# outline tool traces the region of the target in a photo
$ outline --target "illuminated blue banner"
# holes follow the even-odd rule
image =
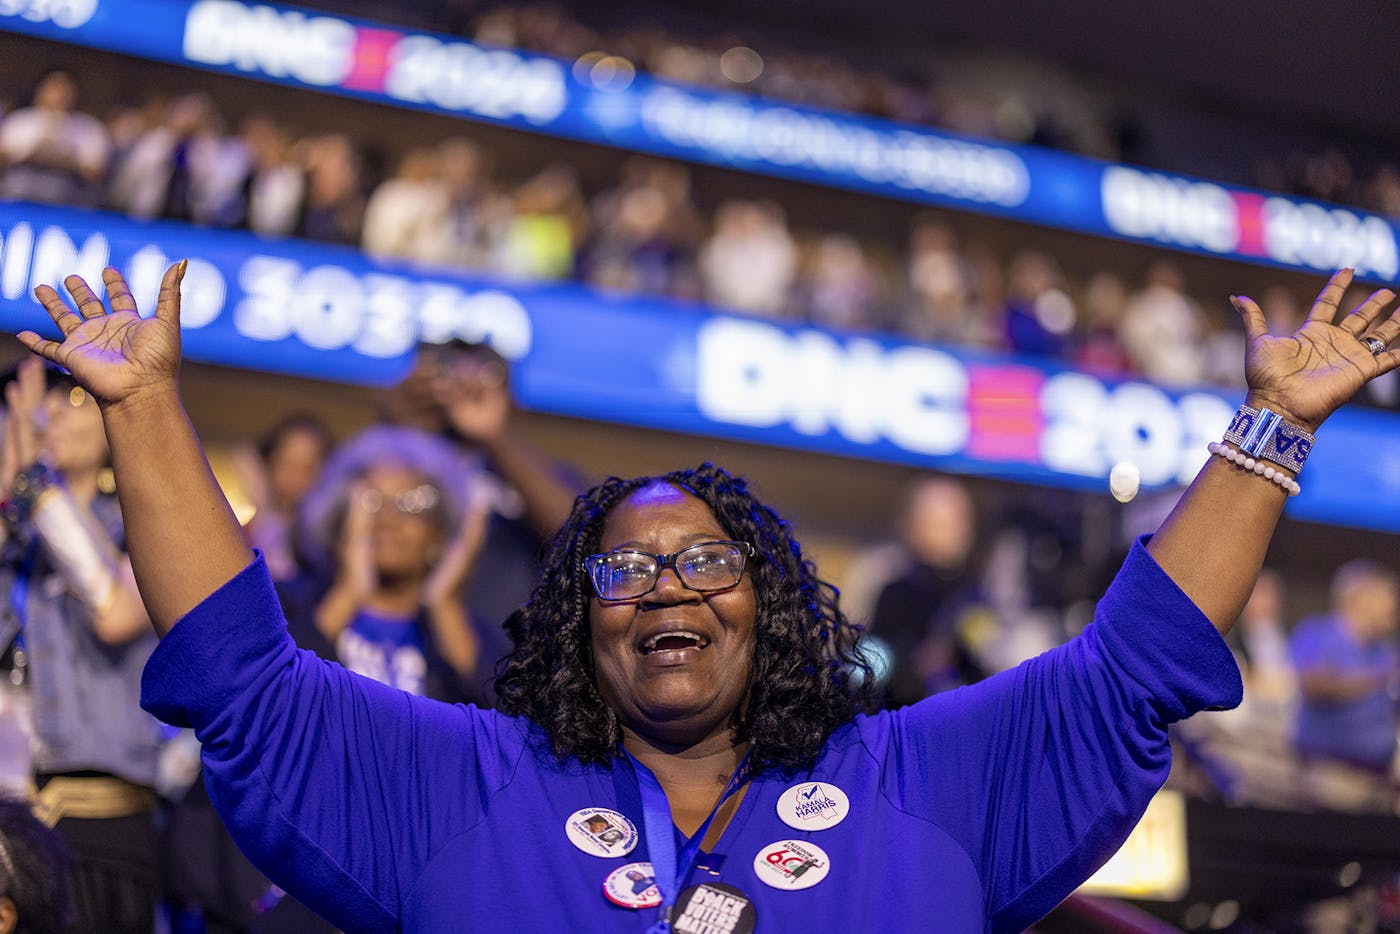
[[[655,154],[1171,248],[1309,271],[1353,265],[1364,278],[1392,279],[1400,275],[1400,227],[1388,219],[1353,210],[1029,147],[978,141],[922,128],[679,85],[599,67],[579,68],[561,60],[280,6],[228,0],[0,0],[0,29],[132,55]]]
[[[108,263],[125,271],[141,308],[152,309],[161,273],[173,259],[188,258],[182,321],[186,356],[195,361],[382,386],[405,374],[417,342],[457,338],[489,342],[513,362],[513,378],[521,404],[537,411],[1071,488],[1105,490],[1109,469],[1122,460],[1137,464],[1147,490],[1188,482],[1207,457],[1205,445],[1221,436],[1239,400],[1213,390],[1170,392],[1140,381],[1110,382],[1062,367],[1026,360],[722,314],[666,300],[615,297],[570,284],[526,285],[465,273],[372,262],[353,250],[26,204],[0,201],[0,330],[45,329],[49,321],[31,297],[32,289],[76,271],[94,282]],[[1324,428],[1290,511],[1297,518],[1400,532],[1400,417],[1359,409],[1342,411]]]

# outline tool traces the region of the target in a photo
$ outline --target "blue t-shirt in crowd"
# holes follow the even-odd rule
[[[1400,651],[1389,638],[1369,645],[1358,642],[1347,630],[1342,620],[1334,615],[1307,619],[1296,628],[1291,641],[1292,657],[1298,672],[1323,671],[1346,676],[1369,675],[1375,678],[1375,691],[1354,700],[1324,702],[1304,697],[1297,712],[1295,740],[1298,751],[1305,755],[1335,758],[1380,771],[1387,770],[1395,750],[1397,725],[1396,700],[1390,695],[1388,682],[1400,674]]]
[[[1203,708],[1237,704],[1242,690],[1233,657],[1216,630],[1138,544],[1083,635],[1008,672],[893,712],[858,717],[830,735],[813,767],[796,774],[758,773],[711,854],[687,881],[718,882],[741,890],[757,911],[757,931],[1020,931],[1054,907],[1119,847],[1169,772],[1168,724]],[[162,642],[145,671],[143,704],[162,719],[198,730],[211,797],[242,848],[271,879],[348,932],[644,931],[658,920],[658,908],[623,908],[604,897],[604,878],[650,856],[644,831],[630,852],[598,855],[571,841],[572,814],[610,808],[644,828],[637,768],[625,757],[597,766],[555,759],[541,730],[527,721],[471,706],[450,706],[385,688],[295,648],[287,637],[265,567],[259,559],[185,617]],[[817,781],[840,789],[850,802],[844,820],[796,830],[779,818],[784,791]],[[801,850],[817,884],[798,890],[779,889],[763,860]]]
[[[345,668],[379,682],[419,696],[424,695],[427,670],[426,647],[415,618],[392,618],[360,610],[337,638],[335,648],[337,656]]]

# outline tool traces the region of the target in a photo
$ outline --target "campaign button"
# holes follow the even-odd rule
[[[780,797],[777,804],[777,814],[783,822],[794,829],[812,831],[828,829],[837,825],[846,817],[850,809],[849,799],[841,789],[829,783],[818,781],[811,781],[790,787]]]
[[[588,854],[604,858],[622,856],[631,852],[638,844],[638,830],[631,820],[617,811],[605,808],[585,808],[574,812],[566,821],[565,828],[569,840],[579,849]]]
[[[754,871],[761,881],[774,888],[785,890],[799,890],[813,887],[826,877],[830,866],[829,857],[823,849],[808,841],[785,840],[776,842],[760,849],[754,860]]]
[[[696,885],[682,891],[672,912],[672,930],[677,934],[752,934],[756,926],[756,909],[750,899],[739,889],[723,883],[709,882]]]
[[[625,908],[638,909],[657,907],[662,903],[661,893],[656,883],[652,864],[648,862],[633,862],[620,867],[609,873],[603,882],[603,892],[610,902]]]

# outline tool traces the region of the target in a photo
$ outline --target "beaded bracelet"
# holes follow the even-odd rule
[[[1263,460],[1254,458],[1221,442],[1212,442],[1207,446],[1210,453],[1221,457],[1243,468],[1277,484],[1285,490],[1290,497],[1298,495],[1301,489],[1298,483],[1281,470],[1276,469]]]

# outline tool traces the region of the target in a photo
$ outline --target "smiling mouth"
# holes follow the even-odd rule
[[[710,640],[694,633],[682,631],[669,631],[656,634],[645,640],[639,647],[642,654],[647,655],[657,652],[666,652],[690,649],[704,649],[710,645]]]

